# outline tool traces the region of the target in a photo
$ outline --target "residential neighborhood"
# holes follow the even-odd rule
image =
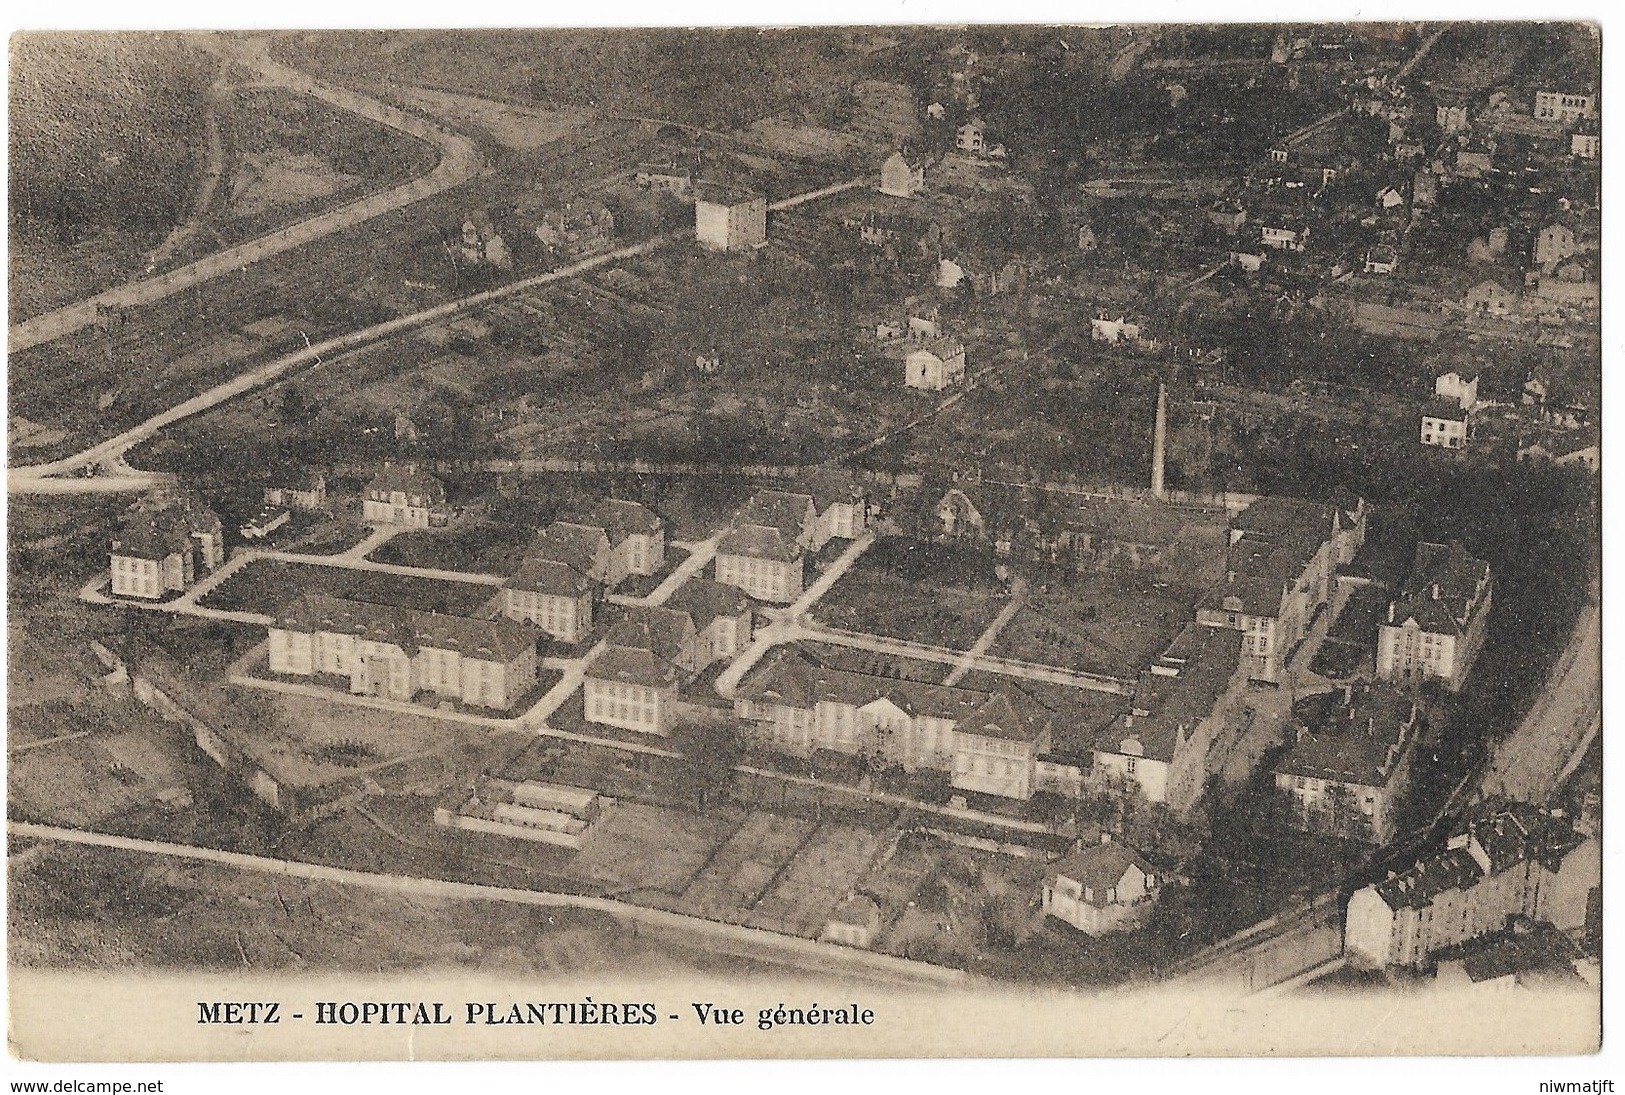
[[[660,962],[845,973],[891,985],[1002,984],[1081,994],[1202,986],[1295,1001],[1353,990],[1406,997],[1540,954],[1582,983],[1600,966],[1601,483],[1600,54],[1589,24],[1376,24],[474,32],[454,49],[448,32],[255,32],[173,37],[198,72],[226,183],[146,276],[197,278],[188,290],[70,315],[78,297],[36,303],[14,256],[10,447],[11,821],[34,842],[13,868],[12,952],[48,958],[118,944],[148,963],[148,938],[199,898],[95,898],[118,933],[93,936],[65,911],[97,885],[123,895],[126,849],[79,850],[65,831],[386,876],[435,894],[454,923],[477,885],[570,922],[572,936],[534,916],[377,964],[496,968],[534,949],[536,969],[623,973]],[[325,971],[319,913],[232,896],[224,965]],[[396,192],[406,205],[298,244],[298,273],[271,252],[207,277],[208,255]],[[304,179],[305,204],[278,205],[263,179]],[[404,948],[396,908],[365,946]],[[90,142],[112,180],[125,146]],[[351,127],[328,139],[311,96]]]

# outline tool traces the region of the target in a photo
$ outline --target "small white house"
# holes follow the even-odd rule
[[[1045,879],[1042,894],[1042,911],[1092,936],[1133,929],[1143,923],[1151,912],[1166,880],[1132,848],[1111,839],[1110,834],[1103,834],[1101,843],[1083,849],[1057,862]]]
[[[958,340],[951,338],[937,338],[923,342],[907,354],[904,360],[905,386],[926,391],[940,391],[963,380],[966,366],[965,346]]]

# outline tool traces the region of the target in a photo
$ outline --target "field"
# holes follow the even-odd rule
[[[1190,605],[1149,592],[1139,593],[1112,579],[1080,575],[1076,580],[1029,589],[1023,606],[999,634],[988,652],[998,656],[1132,678],[1164,650],[1194,614]]]
[[[636,971],[646,977],[717,973],[743,967],[744,963],[691,952],[664,939],[639,941],[636,932],[601,914],[491,902],[457,902],[285,878],[108,849],[52,846],[25,868],[13,867],[9,896],[10,957],[19,965],[37,968],[227,970],[320,970],[363,973],[459,969],[500,972],[505,977]]]
[[[474,524],[460,521],[454,527],[444,530],[410,530],[397,534],[367,557],[373,561],[424,568],[506,576],[517,570],[534,530],[486,523]]]
[[[828,626],[898,638],[958,650],[968,649],[999,613],[1005,602],[1002,584],[994,577],[991,560],[942,546],[882,538],[818,601],[813,613]]]
[[[15,323],[108,287],[141,270],[147,253],[181,217],[202,161],[204,105],[211,64],[177,35],[23,33],[12,43],[10,113],[10,322]]]
[[[340,82],[367,85],[387,84],[408,71],[418,86],[519,104],[575,104],[615,112],[666,117],[725,129],[784,107],[803,107],[851,84],[862,58],[832,31],[682,30],[613,30],[310,32],[285,37],[276,47],[283,58],[313,66]]]
[[[459,615],[473,615],[494,596],[495,590],[489,586],[316,565],[296,564],[264,559],[253,561],[203,597],[200,602],[203,607],[271,614],[303,593],[315,593],[378,604]]]
[[[472,126],[484,132],[507,148],[523,151],[533,151],[580,128],[590,120],[589,112],[578,109],[544,109],[418,87],[396,89],[395,94],[407,104],[456,126]]]

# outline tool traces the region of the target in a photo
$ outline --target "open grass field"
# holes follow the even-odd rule
[[[518,569],[526,546],[534,534],[534,530],[498,524],[458,522],[454,527],[442,530],[409,530],[396,535],[367,557],[373,561],[424,568],[506,576]]]
[[[627,891],[653,890],[673,894],[682,892],[722,842],[738,826],[738,817],[725,813],[700,814],[622,802],[595,828],[587,843],[568,867],[573,876]]]
[[[321,593],[331,596],[390,606],[470,616],[493,596],[493,587],[326,566],[289,563],[273,560],[255,560],[202,598],[203,607],[271,614],[303,593]]]
[[[311,968],[362,973],[429,970],[499,971],[504,977],[636,971],[643,977],[724,971],[744,964],[689,952],[664,940],[643,940],[605,915],[491,902],[455,902],[290,879],[115,850],[54,846],[22,872],[14,872],[8,889],[10,958],[21,965],[40,968],[214,970],[298,971]]]
[[[1029,589],[1025,604],[1002,630],[989,652],[999,656],[1118,676],[1134,676],[1164,650],[1193,615],[1191,606],[1150,592],[1137,592],[1111,579],[1080,575],[1075,581]]]
[[[994,576],[991,560],[947,546],[888,539],[879,540],[820,600],[812,612],[819,620],[831,626],[960,650],[969,648],[1005,606],[1003,584]]]

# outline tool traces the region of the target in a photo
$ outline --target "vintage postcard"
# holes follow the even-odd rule
[[[22,32],[9,41],[7,882],[9,1050],[29,1062],[1594,1054],[1601,1043],[1601,30],[1575,21],[705,29]]]

